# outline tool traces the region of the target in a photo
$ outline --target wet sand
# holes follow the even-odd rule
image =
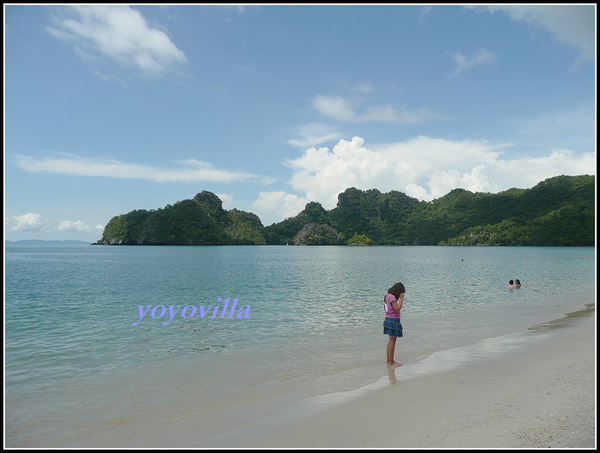
[[[402,448],[436,447],[447,448],[537,448],[594,448],[596,444],[595,387],[595,320],[591,315],[578,325],[555,331],[547,338],[516,354],[414,379],[399,381],[394,385],[331,409],[262,438],[247,442],[245,446],[288,447],[379,447]],[[401,367],[395,374],[401,375]]]
[[[228,423],[217,423],[207,414],[167,425],[158,430],[132,438],[120,446],[131,447],[151,446],[190,447],[344,448],[596,448],[596,328],[594,307],[531,329],[526,334],[535,339],[509,353],[495,353],[465,360],[464,349],[426,358],[441,365],[440,370],[412,376],[417,365],[408,365],[389,371],[389,375],[376,383],[356,391],[319,397],[321,407],[318,411],[307,401],[284,408],[273,415],[268,400],[245,407],[230,407]],[[467,355],[480,355],[481,348],[467,349]]]

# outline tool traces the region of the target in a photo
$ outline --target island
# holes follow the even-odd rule
[[[560,176],[546,179],[530,189],[513,188],[496,194],[455,189],[444,196],[430,202],[418,200],[399,191],[383,193],[376,189],[362,190],[352,187],[339,194],[336,207],[327,211],[319,202],[309,202],[302,211],[295,216],[265,227],[256,214],[235,209],[227,210],[222,207],[222,202],[213,192],[203,191],[192,198],[154,210],[136,210],[113,217],[106,226],[102,238],[95,244],[108,245],[369,245],[527,246],[595,246],[595,176],[590,175]]]

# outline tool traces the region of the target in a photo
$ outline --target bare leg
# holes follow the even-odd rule
[[[389,335],[389,340],[387,346],[387,364],[390,366],[397,367],[402,365],[394,361],[394,357],[396,341],[396,337],[390,336]]]

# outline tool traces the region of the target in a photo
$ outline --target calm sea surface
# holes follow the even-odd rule
[[[398,280],[404,283],[407,289],[402,315],[405,336],[397,342],[396,360],[409,362],[433,353],[524,330],[531,325],[584,307],[595,286],[595,248],[491,247],[289,247],[281,246],[165,247],[76,246],[72,247],[7,247],[5,251],[5,387],[6,447],[51,447],[80,444],[94,446],[95,439],[110,437],[114,445],[170,422],[243,403],[294,393],[298,399],[361,387],[386,375],[385,356],[387,337],[382,334],[383,293]],[[506,290],[507,280],[519,278],[524,285],[518,290]],[[140,305],[145,315],[140,322]]]

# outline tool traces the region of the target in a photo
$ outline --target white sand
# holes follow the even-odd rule
[[[253,441],[244,446],[329,447],[462,447],[495,447],[499,448],[520,447],[596,447],[595,422],[595,324],[591,318],[580,326],[555,333],[552,338],[534,346],[531,350],[500,359],[408,380],[327,411],[283,429],[277,433]]]
[[[358,397],[318,412],[306,415],[301,404],[289,407],[272,416],[268,401],[247,407],[231,407],[227,423],[217,422],[207,414],[167,425],[158,430],[131,439],[120,446],[135,447],[302,447],[481,448],[547,447],[568,448],[596,448],[595,312],[568,326],[551,329],[526,347],[518,348],[516,352],[481,359],[440,372],[404,380],[402,367],[395,370],[396,383],[390,386],[391,379],[378,389],[359,393]]]

